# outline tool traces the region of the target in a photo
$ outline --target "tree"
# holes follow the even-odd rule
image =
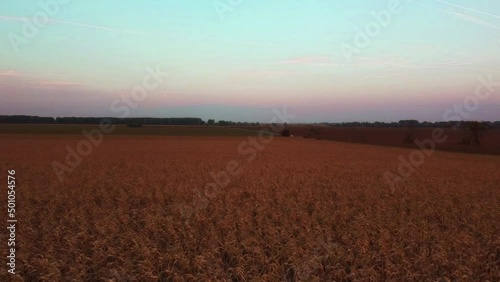
[[[481,144],[480,139],[484,134],[487,129],[487,127],[484,122],[473,121],[469,121],[462,124],[462,127],[465,132],[460,144],[474,146],[480,146]]]
[[[419,126],[419,121],[415,120],[401,120],[397,123],[402,127],[406,127],[406,131],[403,139],[403,143],[406,144],[413,144],[415,141],[415,136],[414,131],[415,127]]]
[[[209,119],[207,122],[208,125],[210,126],[215,124],[215,120],[213,119]]]
[[[291,134],[290,133],[289,129],[286,128],[281,131],[281,136],[284,137],[290,137]]]
[[[398,122],[401,127],[409,127],[411,128],[419,126],[419,121],[417,120],[401,120]]]

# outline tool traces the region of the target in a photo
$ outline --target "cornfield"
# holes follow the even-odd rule
[[[65,161],[65,146],[75,146],[80,136],[6,135],[0,139],[0,162],[2,183],[7,169],[16,169],[18,182],[18,246],[16,276],[8,274],[3,263],[0,281],[29,281],[356,281],[500,281],[500,157],[442,152],[436,152],[412,175],[397,185],[393,194],[383,178],[384,172],[397,170],[399,155],[408,155],[412,150],[299,138],[277,138],[256,152],[255,158],[238,153],[238,147],[245,137],[181,137],[109,136],[71,172],[66,173],[63,183],[59,182],[51,166],[53,161]],[[239,173],[224,180],[229,183],[209,192],[204,188],[232,162],[238,162]],[[7,256],[7,246],[2,243],[3,258]],[[2,231],[3,243],[8,239]]]

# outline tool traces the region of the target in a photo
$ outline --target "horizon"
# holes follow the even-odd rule
[[[1,53],[5,54],[0,66],[0,115],[24,115],[58,117],[184,117],[245,122],[268,122],[273,115],[273,109],[287,108],[289,113],[296,116],[292,123],[390,122],[411,119],[436,122],[445,121],[445,113],[476,93],[481,78],[496,86],[500,80],[500,2],[460,0],[394,1],[312,1],[305,3],[299,1],[277,2],[216,0],[194,5],[187,2],[150,0],[139,3],[111,1],[103,3],[45,0],[53,6],[42,6],[36,2],[2,2],[0,15]],[[500,94],[483,99],[463,120],[500,121]],[[151,74],[161,78],[146,94],[145,98],[128,105],[123,102]],[[355,39],[368,38],[362,45]],[[366,30],[376,32],[367,37]],[[110,14],[118,8],[120,13]]]
[[[327,124],[358,123],[363,124],[367,123],[372,124],[379,123],[390,124],[411,121],[416,121],[420,124],[427,123],[452,123],[469,122],[492,123],[500,123],[500,120],[455,120],[443,121],[423,120],[405,119],[394,121],[370,121],[356,120],[340,122],[328,122],[324,121],[314,122],[277,122],[276,124],[298,125],[319,124]],[[216,124],[220,121],[226,122],[237,123],[249,123],[247,124],[255,123],[270,124],[273,123],[269,121],[265,122],[260,122],[252,120],[242,120],[236,121],[225,119],[212,119],[214,118],[204,119],[199,117],[193,116],[188,116],[170,117],[166,116],[162,117],[141,116],[139,117],[126,117],[122,119],[199,119],[205,123],[209,120],[214,120]],[[0,117],[9,116],[7,117],[20,116],[26,116],[42,118],[53,118],[55,122],[56,118],[85,118],[106,119],[119,118],[121,117],[105,116],[41,116],[19,115],[0,115]],[[16,123],[19,124],[28,124],[35,125],[41,123],[31,123]],[[153,125],[158,126],[155,124],[147,124],[144,126]]]

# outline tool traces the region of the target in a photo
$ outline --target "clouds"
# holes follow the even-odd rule
[[[63,26],[97,31],[101,31],[116,34],[127,35],[133,38],[134,36],[159,37],[164,37],[172,39],[187,39],[191,41],[202,41],[207,39],[208,35],[199,28],[192,27],[181,22],[173,22],[171,25],[164,27],[162,31],[136,30],[112,27],[104,25],[87,23],[73,20],[65,20],[52,18],[48,18],[47,24]],[[9,22],[26,24],[32,22],[31,18],[20,16],[0,15],[0,22]],[[277,47],[275,45],[257,42],[251,42],[233,41],[236,43],[248,45],[258,46]]]
[[[456,19],[490,28],[498,30],[500,29],[500,26],[497,25],[490,22],[485,19],[471,14],[477,14],[492,18],[500,19],[500,16],[498,15],[486,12],[460,5],[440,0],[433,0],[443,4],[449,7],[454,7],[452,8],[444,9],[428,5],[423,4],[416,2],[420,5],[424,7],[437,10],[453,16]],[[457,9],[462,11],[460,12],[456,11]],[[464,12],[468,11],[469,13]]]
[[[281,61],[277,62],[277,64],[294,65],[328,65],[332,66],[336,65],[340,65],[333,62],[331,58],[327,56],[303,56],[299,57],[295,57],[291,58]]]
[[[30,20],[26,17],[11,16],[5,15],[0,15],[0,21],[7,22],[18,22],[23,23],[27,21],[29,21]]]
[[[455,18],[465,21],[481,25],[487,27],[495,29],[500,30],[500,27],[494,24],[488,22],[480,18],[466,14],[458,12],[450,11],[446,11],[444,12],[455,16]]]
[[[16,70],[0,70],[0,91],[2,86],[5,88],[32,88],[36,89],[49,88],[81,88],[85,86],[81,83],[65,80],[61,80],[61,75],[54,74],[50,73],[31,73],[23,72]],[[52,80],[48,80],[49,77],[52,77]]]
[[[220,103],[221,120],[227,106],[235,103],[244,106],[295,102],[300,107],[313,100],[315,109],[324,105],[326,111],[339,102],[351,103],[355,109],[368,99],[381,99],[393,108],[398,108],[397,95],[407,95],[402,99],[410,104],[418,99],[428,99],[430,104],[439,102],[439,96],[453,97],[461,94],[460,89],[479,75],[493,72],[500,59],[497,44],[500,21],[493,11],[500,9],[500,2],[491,0],[488,9],[479,6],[486,3],[469,0],[466,6],[454,4],[467,2],[457,0],[413,1],[400,16],[396,17],[360,55],[347,62],[338,47],[340,43],[351,39],[366,21],[373,20],[371,11],[380,12],[389,0],[351,1],[303,1],[250,3],[240,6],[242,13],[221,24],[210,5],[177,1],[161,1],[145,0],[145,2],[123,1],[119,3],[119,12],[115,13],[117,1],[78,1],[66,6],[46,22],[47,29],[31,40],[17,56],[3,56],[0,65],[0,90],[9,89],[0,93],[5,110],[11,110],[17,105],[22,109],[33,109],[47,101],[54,101],[54,111],[84,114],[98,108],[105,110],[112,98],[121,95],[133,81],[139,81],[145,66],[159,63],[170,66],[172,77],[162,91],[153,92],[141,110],[144,115],[159,105],[192,107],[194,116],[199,105]],[[24,32],[26,22],[33,21],[32,16],[41,11],[37,1],[11,1],[0,9],[0,34]],[[0,45],[0,53],[10,54],[8,43]],[[353,20],[352,15],[360,11],[365,11]],[[57,99],[63,99],[65,103],[57,104]],[[365,105],[376,109],[380,105]]]
[[[51,20],[52,23],[59,24],[67,25],[72,26],[81,27],[93,29],[102,30],[112,32],[126,32],[128,31],[112,28],[105,26],[88,24],[74,21],[60,20]]]
[[[244,79],[266,78],[277,77],[285,77],[294,76],[302,74],[303,73],[298,71],[278,70],[260,70],[256,71],[253,71],[236,74],[235,77],[243,78]]]
[[[59,88],[78,87],[85,87],[82,84],[73,82],[65,81],[41,81],[34,85],[36,86],[35,87],[55,88]]]
[[[433,0],[437,2],[438,2],[451,6],[466,10],[476,13],[492,17],[498,19],[500,19],[500,16],[495,14],[490,13],[481,11],[476,9],[474,9],[460,5],[455,4],[448,2],[440,0]]]
[[[22,73],[18,71],[12,70],[0,70],[0,78],[7,78],[18,77],[22,76]]]
[[[127,32],[127,31],[100,25],[96,25],[84,23],[76,21],[63,20],[51,19],[48,19],[48,23],[51,24],[55,24],[71,26],[86,28],[92,29],[101,30],[112,32]],[[30,21],[31,19],[27,17],[17,16],[4,15],[0,15],[0,21],[9,22],[25,23]]]

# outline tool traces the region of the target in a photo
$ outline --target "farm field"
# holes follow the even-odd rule
[[[386,171],[398,172],[399,156],[408,157],[414,150],[300,138],[276,137],[269,143],[251,141],[245,136],[109,136],[64,177],[62,184],[51,167],[54,161],[64,164],[67,156],[66,146],[76,147],[81,135],[1,134],[0,139],[0,181],[6,183],[6,170],[15,169],[18,226],[17,281],[143,281],[351,281],[360,280],[383,281],[500,281],[500,207],[500,156],[435,152],[412,174],[397,184],[393,193],[383,177]],[[11,279],[3,262],[0,281]],[[7,248],[2,248],[2,257],[7,257]],[[2,193],[2,202],[6,203],[6,193]],[[2,241],[7,242],[6,234],[2,232]]]
[[[124,125],[116,125],[115,129],[109,135],[148,135],[171,136],[248,136],[257,134],[258,128],[234,128],[214,126],[213,127],[203,126],[188,126],[184,125],[180,126],[172,125],[165,126],[153,125],[149,125],[139,128],[128,127]],[[70,134],[68,135],[82,134],[83,129],[89,131],[100,128],[98,124],[0,124],[0,134]]]
[[[410,131],[412,137],[421,141],[432,137],[433,128],[414,128],[410,130],[407,128],[392,128],[348,127],[331,127],[304,125],[292,125],[288,127],[291,133],[297,137],[309,136],[314,139],[319,138],[323,140],[328,140],[385,146],[403,147],[410,148],[419,148],[414,144],[409,144],[404,142]],[[441,144],[436,144],[438,150],[451,151],[467,153],[493,154],[500,155],[500,130],[491,130],[484,132],[484,135],[480,138],[481,146],[472,146],[460,144],[465,133],[464,130],[443,129],[447,137],[446,141]],[[311,128],[314,128],[318,133],[311,133]],[[244,129],[246,127],[237,127]]]
[[[414,144],[408,144],[403,141],[410,131],[405,128],[379,128],[345,127],[325,127],[306,125],[293,125],[287,127],[294,136],[301,138],[310,134],[309,138],[316,139],[394,147],[419,148]],[[141,128],[132,128],[122,125],[117,125],[112,133],[104,135],[149,136],[257,136],[260,129],[271,130],[267,127],[263,126],[191,126],[181,125],[177,126],[167,125],[163,126],[155,125],[147,125]],[[460,144],[464,134],[463,130],[444,129],[447,138],[444,143],[435,145],[437,150],[472,153],[500,155],[500,130],[488,130],[481,138],[481,146],[471,146]],[[0,124],[0,134],[36,134],[81,135],[83,130],[89,131],[99,128],[99,125],[81,124]],[[412,137],[421,141],[432,137],[433,128],[414,128],[411,132]],[[311,135],[310,130],[314,127],[320,133]],[[281,133],[275,132],[276,136]]]

